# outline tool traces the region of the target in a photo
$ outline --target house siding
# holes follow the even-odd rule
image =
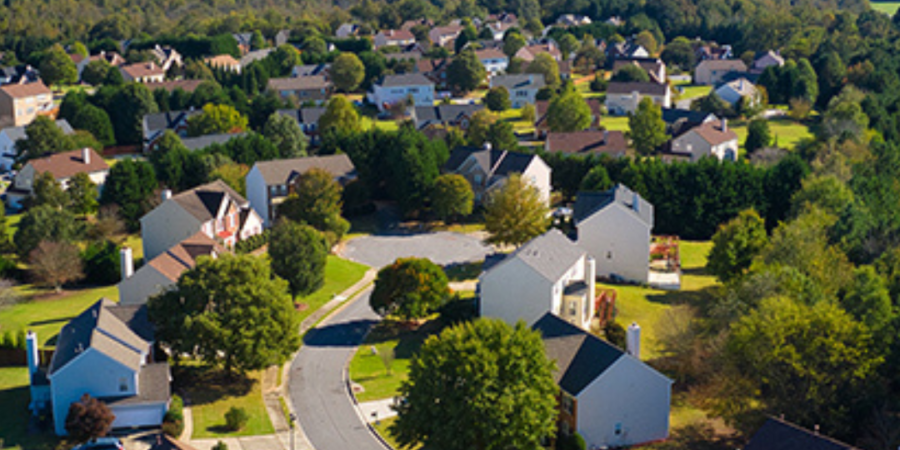
[[[544,278],[535,272],[525,263],[517,259],[501,262],[490,271],[482,275],[479,285],[481,299],[480,303],[481,317],[499,318],[513,326],[518,320],[524,320],[528,326],[533,325],[542,315],[558,306],[553,304],[553,297],[554,286],[559,293],[558,284]]]
[[[385,87],[374,84],[372,92],[368,94],[370,102],[374,103],[381,111],[385,111],[385,105],[391,105],[405,100],[411,95],[415,106],[434,106],[434,85],[400,86]]]
[[[149,297],[158,294],[175,283],[168,278],[162,275],[158,270],[151,266],[145,264],[130,277],[118,283],[119,301],[121,305],[138,305],[146,303]]]
[[[208,236],[212,237],[213,230],[209,227],[205,227],[194,217],[185,211],[174,200],[168,200],[140,219],[143,242],[144,260],[149,261],[173,246],[203,229]]]
[[[249,172],[246,177],[246,187],[247,199],[250,203],[250,207],[259,215],[265,227],[270,227],[271,225],[269,214],[269,204],[268,187],[265,180],[256,165]]]
[[[596,274],[600,277],[608,277],[614,274],[629,280],[645,283],[649,281],[649,255],[651,235],[651,228],[642,222],[635,214],[620,203],[616,202],[588,217],[577,225],[578,235],[578,245],[596,260]]]
[[[577,397],[577,409],[578,431],[585,440],[588,448],[615,447],[626,447],[668,438],[671,392],[671,381],[652,369],[628,355],[623,355],[599,377],[581,391]]]

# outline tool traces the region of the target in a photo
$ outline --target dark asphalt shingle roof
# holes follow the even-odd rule
[[[175,195],[170,199],[181,206],[184,210],[195,217],[203,223],[216,217],[222,203],[226,198],[230,198],[239,205],[245,205],[248,201],[221,180],[216,180],[212,182]]]
[[[573,209],[573,218],[577,224],[586,219],[598,211],[602,210],[614,202],[618,202],[634,213],[646,224],[652,229],[653,225],[653,206],[639,195],[624,185],[618,184],[605,192],[578,192],[576,200]],[[637,208],[635,208],[634,201],[637,200]]]
[[[143,119],[143,124],[145,133],[160,130],[170,129],[187,118],[201,114],[203,110],[177,110],[175,111],[170,111],[145,115]]]
[[[434,84],[433,82],[423,75],[419,73],[408,73],[406,74],[397,74],[384,76],[377,84],[383,87],[421,86],[430,86]]]
[[[281,115],[287,116],[293,119],[299,124],[317,124],[320,118],[325,112],[327,108],[325,107],[306,107],[301,109],[285,109],[277,110],[277,113]]]
[[[694,125],[698,125],[711,116],[715,120],[716,116],[710,112],[697,111],[675,108],[662,108],[662,120],[668,124],[672,124],[679,120],[683,119]]]
[[[610,82],[607,89],[607,94],[630,94],[634,92],[637,92],[643,95],[648,95],[661,96],[665,95],[668,90],[668,85],[649,82]]]
[[[444,166],[445,171],[456,171],[470,156],[474,157],[476,161],[481,167],[484,173],[490,176],[505,176],[515,173],[523,173],[534,160],[534,158],[540,158],[536,155],[503,150],[472,147],[458,147],[453,149],[447,162]]]
[[[774,418],[769,418],[763,425],[751,438],[743,450],[855,450],[856,448],[828,437],[803,428],[788,422]]]
[[[139,404],[167,402],[170,398],[170,382],[171,378],[168,363],[152,363],[140,367],[138,378],[138,391],[136,395],[132,395],[120,397],[106,397],[102,398],[106,404],[119,406],[122,405],[135,405]]]
[[[555,380],[564,391],[573,396],[577,395],[625,354],[622,350],[548,312],[531,327],[541,333],[548,359],[556,361],[557,370],[554,374]]]
[[[484,109],[484,104],[446,104],[448,105],[428,106],[420,106],[414,108],[414,112],[417,123],[420,127],[426,125],[436,123],[448,123],[458,121],[462,116],[470,117],[476,112]]]

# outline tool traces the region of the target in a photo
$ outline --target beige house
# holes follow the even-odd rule
[[[594,315],[595,265],[594,259],[570,240],[557,229],[553,229],[530,241],[511,254],[489,256],[485,263],[485,270],[479,278],[480,306],[481,317],[499,318],[512,325],[521,320],[531,326],[545,314],[549,312],[582,329],[588,329]]]
[[[214,258],[229,251],[211,238],[201,232],[197,233],[173,246],[149,261],[135,272],[133,268],[132,252],[130,248],[123,248],[120,253],[122,280],[118,285],[119,301],[120,305],[144,305],[150,297],[160,293],[177,282],[182,273],[196,266],[197,260],[201,255]]]
[[[0,125],[5,126],[23,126],[31,123],[38,115],[51,115],[54,110],[52,92],[42,81],[38,80],[37,82],[25,84],[11,84],[0,87]]]
[[[118,67],[122,74],[123,78],[126,82],[149,83],[159,83],[163,82],[165,78],[166,70],[154,62],[139,62]]]
[[[746,64],[742,61],[737,59],[709,59],[701,61],[696,67],[693,79],[694,84],[701,85],[716,85],[722,82],[728,74],[737,72],[742,73],[747,72]]]
[[[712,156],[720,160],[736,161],[738,153],[738,138],[736,133],[728,127],[726,118],[720,121],[707,122],[690,129],[675,138],[671,142],[671,153],[690,156],[690,161],[694,162],[705,156]]]
[[[249,202],[221,180],[212,182],[172,196],[170,190],[163,191],[163,202],[140,219],[144,253],[144,258],[149,261],[186,239],[200,232],[227,248],[233,247],[237,242],[261,233],[263,229],[262,219],[249,206]]]
[[[635,112],[641,100],[645,97],[651,98],[653,102],[663,108],[671,108],[672,98],[671,90],[668,84],[661,84],[650,82],[610,82],[607,91],[607,95],[605,105],[610,115],[626,115]]]
[[[402,46],[414,44],[416,41],[414,36],[411,31],[402,29],[398,30],[382,30],[373,37],[373,44],[376,49],[388,46]]]
[[[241,74],[241,62],[230,55],[226,54],[220,55],[204,58],[204,63],[214,69],[222,69],[229,72]]]
[[[50,173],[63,189],[67,189],[69,180],[78,173],[87,173],[93,183],[97,185],[101,192],[109,171],[109,166],[97,152],[89,148],[54,154],[47,157],[32,159],[17,173],[12,185],[6,192],[7,196],[7,206],[16,209],[22,207],[22,201],[32,195],[35,179],[44,172]]]

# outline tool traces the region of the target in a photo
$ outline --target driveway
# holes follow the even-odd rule
[[[315,450],[386,450],[385,446],[372,435],[353,402],[346,381],[346,367],[366,333],[380,318],[369,307],[370,288],[344,309],[307,333],[304,338],[304,344],[291,366],[289,381],[290,399],[298,416],[299,423]]]
[[[341,256],[376,268],[380,268],[391,263],[399,257],[414,257],[427,258],[439,265],[444,266],[454,263],[469,262],[482,260],[493,251],[490,246],[486,245],[478,238],[473,236],[449,232],[435,232],[431,233],[404,235],[373,235],[356,238],[347,242],[341,252]]]

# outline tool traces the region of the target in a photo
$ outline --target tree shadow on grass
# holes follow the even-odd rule
[[[372,320],[359,320],[312,329],[303,336],[304,345],[325,347],[330,346],[350,347],[359,345],[370,328],[378,322]]]
[[[365,344],[370,345],[376,345],[388,341],[397,340],[397,344],[394,348],[394,354],[397,359],[409,359],[418,351],[422,344],[429,336],[440,333],[445,326],[444,322],[439,319],[433,319],[419,326],[414,327],[405,323],[388,320],[383,321],[376,326],[369,335],[366,336]]]
[[[478,278],[482,270],[483,261],[477,261],[475,262],[466,262],[454,263],[444,266],[443,268],[450,282],[457,282],[471,280]]]
[[[229,374],[222,370],[201,365],[192,364],[173,367],[174,386],[176,390],[185,390],[189,392],[191,405],[200,405],[212,403],[227,397],[243,397],[250,393],[257,381],[245,376]]]
[[[684,291],[686,290],[670,291],[666,291],[660,294],[650,294],[646,296],[647,300],[651,302],[669,305],[679,305],[683,304],[698,305],[698,304],[708,302],[715,297],[720,288],[717,286],[708,286],[698,290]]]
[[[47,320],[35,321],[28,323],[28,326],[39,326],[46,325],[63,322],[69,322],[77,316],[68,316],[70,317],[65,317]]]
[[[0,438],[6,447],[19,447],[28,449],[43,450],[53,449],[58,441],[49,430],[40,431],[31,425],[30,421],[32,416],[28,410],[28,405],[31,397],[28,386],[20,386],[15,388],[0,390],[0,411]]]

